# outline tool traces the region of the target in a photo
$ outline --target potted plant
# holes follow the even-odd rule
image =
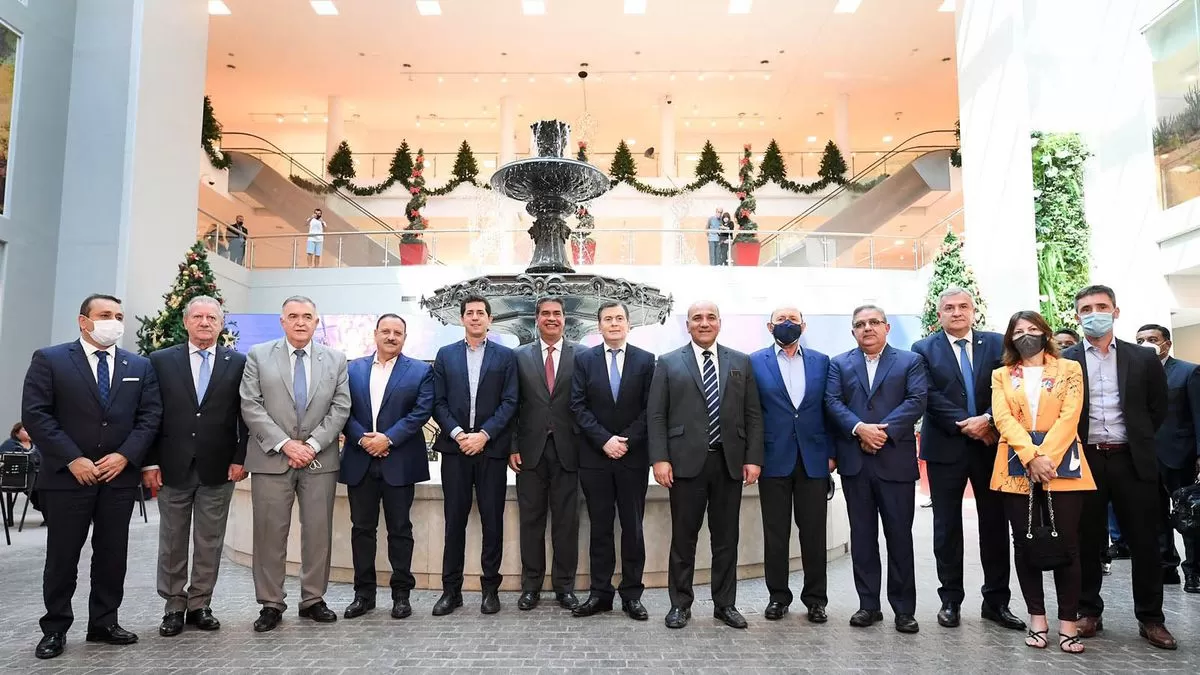
[[[411,197],[407,205],[407,215],[409,223],[406,227],[400,243],[400,259],[401,265],[424,265],[426,260],[426,246],[420,232],[428,228],[428,219],[422,215],[421,210],[426,204],[423,173],[424,163],[423,149],[419,149],[409,180],[409,189]]]
[[[576,214],[578,223],[571,235],[571,247],[573,262],[578,265],[594,265],[596,242],[590,235],[595,227],[595,218],[588,211],[586,207],[580,206]]]

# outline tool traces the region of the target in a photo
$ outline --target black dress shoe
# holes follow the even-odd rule
[[[298,613],[301,618],[307,618],[319,623],[332,623],[337,621],[337,617],[336,613],[329,609],[324,601],[319,601],[303,609],[300,609]]]
[[[1189,574],[1185,574],[1185,578],[1183,590],[1188,593],[1200,593],[1200,575],[1187,573]]]
[[[540,593],[532,591],[524,591],[519,598],[517,604],[519,610],[526,611],[536,608],[540,601]]]
[[[981,609],[981,618],[991,621],[1005,628],[1012,630],[1025,630],[1026,626],[1025,622],[1013,614],[1007,606],[994,607],[984,604]]]
[[[576,606],[572,611],[573,616],[582,618],[591,616],[598,613],[611,611],[613,607],[613,602],[611,598],[604,600],[596,596],[589,596],[585,602]]]
[[[916,634],[919,630],[919,626],[917,621],[913,615],[909,614],[898,614],[895,619],[895,627],[898,632],[908,634]]]
[[[745,619],[735,607],[731,605],[726,607],[718,607],[714,608],[714,617],[732,628],[745,629],[748,625]]]
[[[783,603],[774,601],[770,601],[764,611],[763,615],[767,620],[776,621],[781,619],[788,613],[789,607]]]
[[[61,655],[65,647],[65,633],[48,633],[40,640],[35,650],[35,656],[39,659],[51,659]]]
[[[209,631],[218,630],[220,627],[220,622],[213,614],[210,608],[206,607],[200,609],[188,611],[186,617],[186,624],[194,626],[200,630]]]
[[[260,611],[260,615],[253,625],[253,630],[260,633],[274,630],[280,623],[282,616],[282,612],[278,609],[270,607],[263,607]]]
[[[1175,568],[1164,568],[1162,575],[1162,581],[1163,585],[1178,585],[1182,582],[1178,570]]]
[[[808,609],[807,617],[809,622],[813,623],[822,624],[827,622],[828,618],[824,605],[814,605]]]
[[[432,609],[432,616],[444,616],[453,613],[455,609],[463,605],[463,600],[460,593],[444,592]]]
[[[168,637],[178,636],[182,631],[184,623],[184,612],[178,611],[176,612],[170,612],[164,615],[160,624],[158,631],[161,636]]]
[[[883,620],[883,615],[881,611],[877,610],[870,610],[860,609],[853,614],[849,621],[850,626],[855,627],[868,627]]]
[[[649,616],[648,612],[639,599],[622,600],[622,611],[632,619],[639,621],[644,621],[648,620]]]
[[[961,621],[960,608],[955,605],[947,603],[943,605],[937,614],[937,621],[940,626],[951,628],[960,626]]]
[[[1130,549],[1124,544],[1118,544],[1114,543],[1109,546],[1107,550],[1107,557],[1111,560],[1130,559]]]
[[[138,642],[138,636],[115,623],[106,627],[89,627],[86,636],[86,641],[91,642],[100,642],[112,645],[129,645]]]
[[[393,605],[390,614],[393,619],[405,619],[412,615],[412,609],[409,600],[406,598],[398,598],[393,601]]]
[[[480,610],[482,614],[495,614],[500,611],[501,605],[498,596],[498,592],[495,588],[488,590],[484,590],[482,596],[481,608]]]
[[[576,595],[572,592],[556,593],[556,599],[562,609],[573,610],[580,605]]]
[[[690,609],[684,609],[677,607],[672,607],[665,619],[665,624],[668,628],[675,629],[682,629],[687,625],[691,617]]]
[[[376,600],[370,599],[360,596],[355,596],[354,601],[344,610],[344,618],[351,619],[359,617],[363,615],[367,612],[376,608]]]

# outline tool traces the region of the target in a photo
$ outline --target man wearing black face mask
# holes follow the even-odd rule
[[[760,484],[764,538],[764,571],[770,599],[764,615],[767,620],[780,620],[787,612],[793,597],[788,585],[790,530],[794,511],[799,534],[804,573],[804,584],[800,598],[808,609],[808,621],[821,624],[827,620],[826,549],[827,488],[830,472],[834,467],[834,449],[826,432],[823,404],[829,361],[827,356],[814,350],[801,348],[800,339],[805,326],[802,314],[797,308],[783,307],[773,312],[767,326],[775,344],[750,355],[763,414],[765,457]]]

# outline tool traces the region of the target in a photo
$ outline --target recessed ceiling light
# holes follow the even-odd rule
[[[937,11],[940,12],[954,12],[956,8],[956,4],[955,0],[943,0]]]
[[[746,14],[750,13],[752,0],[730,0],[728,10],[728,14]]]
[[[740,128],[744,127],[744,122],[740,120],[739,120],[737,124],[738,127]]]
[[[715,127],[717,126],[717,122],[715,120],[710,122],[710,127]]]
[[[894,246],[899,246],[904,244],[904,240],[900,239],[898,239],[894,240]]]
[[[415,126],[419,128],[421,125],[421,121],[419,117],[416,119]]]
[[[544,15],[546,12],[546,5],[545,0],[522,0],[523,13],[526,15]]]
[[[769,80],[771,79],[771,75],[770,73],[766,73],[763,77],[764,80]]]
[[[884,135],[882,139],[883,144],[884,143],[891,143],[893,139],[894,138],[890,135]]]
[[[808,136],[807,138],[807,142],[809,143],[813,143],[817,142],[817,137],[815,136]]]
[[[645,14],[647,7],[647,0],[624,0],[624,14]]]
[[[437,78],[437,82],[440,84],[444,82],[444,78],[442,76],[438,76]]]
[[[505,84],[508,82],[508,78],[506,76],[502,76],[501,80],[500,78],[500,82],[501,84]]]
[[[474,76],[473,78],[473,82],[477,84],[480,80],[479,76]]]
[[[208,5],[208,11],[209,15],[231,15],[231,11],[223,0],[209,0]]]
[[[861,3],[861,0],[837,0],[834,10],[834,13],[854,13]]]
[[[420,15],[425,16],[441,15],[442,11],[438,0],[416,0],[417,9]]]
[[[627,145],[631,146],[636,145],[636,141],[637,142],[635,138],[630,138],[626,140]]]
[[[705,77],[706,76],[702,73],[698,75],[698,81],[704,81]]]
[[[535,77],[531,75],[528,79],[529,83],[533,83],[537,80],[536,79]]]
[[[329,120],[328,116],[324,116],[325,117],[323,119],[326,124],[327,122],[328,124]]]
[[[276,118],[277,123],[282,124],[284,121],[284,117],[282,114],[278,114]]]
[[[765,126],[765,121],[761,120],[759,122],[759,126],[761,127]]]
[[[332,0],[310,0],[310,3],[315,13],[320,16],[335,16],[339,14],[337,8]]]
[[[637,81],[638,77],[636,74],[631,74],[630,76],[630,80],[633,81]]]
[[[669,76],[669,80],[671,81],[675,81],[676,79],[676,75],[673,73],[672,72]]]
[[[729,74],[728,76],[728,80],[732,82],[735,78],[734,74]]]
[[[685,120],[684,125],[685,123],[685,127],[690,127],[690,120]]]
[[[568,84],[572,84],[574,81],[574,77],[569,76],[564,78],[565,83]]]

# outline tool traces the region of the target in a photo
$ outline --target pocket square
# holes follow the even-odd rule
[[[122,382],[136,382],[140,381],[140,378],[136,377],[126,377],[122,379]]]

